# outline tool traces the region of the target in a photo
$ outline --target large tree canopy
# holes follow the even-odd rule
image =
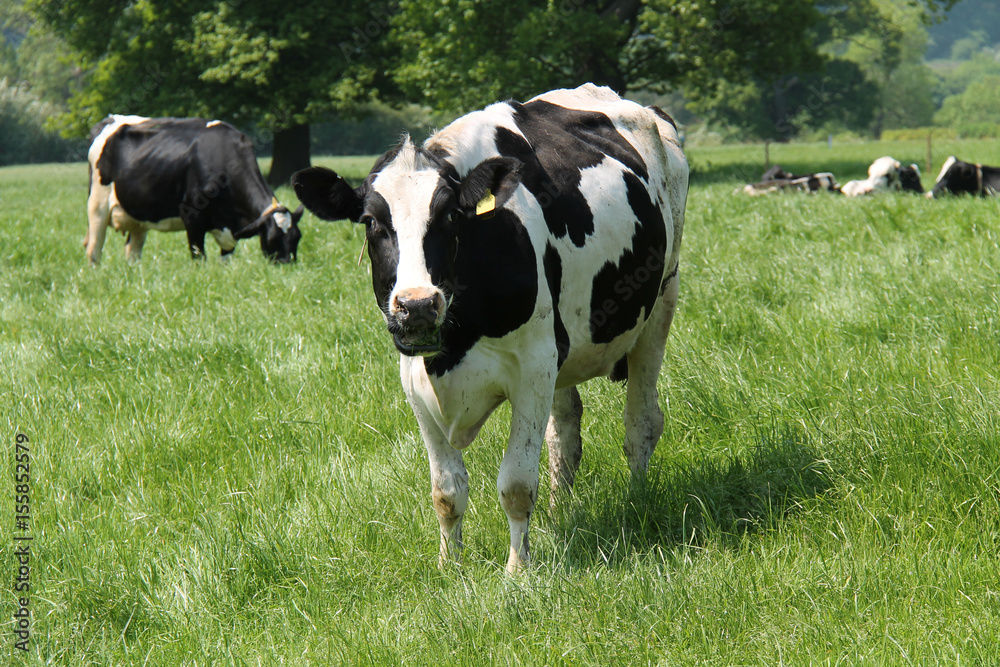
[[[698,89],[712,88],[718,80],[788,68],[815,69],[821,63],[808,32],[821,18],[813,2],[787,3],[778,8],[768,0],[745,0],[733,4],[712,0],[403,0],[392,24],[401,55],[396,77],[405,92],[440,109],[458,111],[506,97],[524,98],[554,87],[573,86],[588,81],[609,86],[621,92],[631,88],[687,83]]]
[[[358,31],[388,32],[388,1],[356,0],[345,2],[307,1],[289,4],[266,0],[105,0],[35,0],[33,9],[75,48],[92,73],[87,87],[71,99],[64,129],[79,135],[108,113],[207,116],[258,129],[258,144],[274,137],[274,157],[270,179],[274,183],[285,182],[292,171],[308,165],[308,123],[327,113],[349,111],[368,101],[379,84],[380,40],[364,34],[367,44],[358,48]]]

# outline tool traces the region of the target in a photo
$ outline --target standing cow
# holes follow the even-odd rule
[[[419,424],[429,456],[433,503],[439,519],[441,560],[459,558],[469,486],[462,450],[472,442],[491,413],[506,399],[513,406],[510,435],[497,480],[499,499],[510,525],[509,572],[523,565],[529,558],[528,527],[537,496],[542,439],[548,440],[552,494],[569,490],[581,459],[581,404],[576,385],[595,376],[628,374],[624,450],[634,477],[643,475],[664,426],[656,386],[678,293],[678,266],[689,171],[672,121],[664,112],[623,100],[610,90],[588,84],[573,90],[555,90],[523,104],[503,101],[458,119],[417,147],[407,139],[377,160],[364,184],[356,190],[331,170],[312,167],[293,176],[294,189],[305,206],[325,220],[349,219],[365,225],[375,296],[400,354],[401,383]]]
[[[192,257],[204,256],[205,234],[212,233],[224,257],[233,251],[237,240],[259,235],[263,254],[277,262],[294,262],[301,234],[297,225],[303,211],[302,206],[293,213],[279,203],[261,175],[252,143],[245,135],[226,123],[199,119],[155,118],[113,115],[92,127],[89,153],[90,191],[88,202],[88,232],[84,242],[89,263],[99,263],[108,225],[127,235],[126,257],[138,261],[148,230],[186,231]]]

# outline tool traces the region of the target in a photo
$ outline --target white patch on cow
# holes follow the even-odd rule
[[[940,171],[935,182],[935,185],[942,180],[951,168],[957,161],[956,156],[952,155],[947,158]]]
[[[882,191],[897,190],[901,188],[899,177],[900,162],[889,156],[884,156],[876,160],[869,166],[868,173],[869,177],[865,180],[848,181],[841,189],[842,193],[847,196],[859,196]]]
[[[425,150],[442,151],[449,155],[449,162],[454,166],[460,177],[464,177],[482,161],[499,155],[495,142],[495,128],[502,127],[523,138],[524,136],[514,120],[514,110],[508,103],[502,102],[493,104],[482,110],[473,112],[456,120],[426,140],[423,146]]]
[[[94,140],[91,145],[88,152],[88,159],[92,167],[96,170],[96,165],[102,154],[106,142],[108,138],[124,125],[132,125],[141,123],[149,120],[149,118],[135,115],[111,115],[113,122],[107,125]]]
[[[223,251],[230,251],[234,249],[236,244],[236,241],[231,231],[227,228],[220,229],[211,229],[210,232],[214,237],[216,242]]]
[[[870,166],[868,170],[869,180],[872,180],[875,185],[876,189],[889,189],[893,183],[898,184],[898,173],[901,166],[900,162],[889,156],[884,156],[874,161]]]
[[[222,121],[218,120],[213,120],[206,123],[206,128],[209,128],[217,126],[222,124]]]
[[[292,225],[292,217],[290,213],[286,211],[277,211],[273,215],[277,225],[283,232],[288,233]]]

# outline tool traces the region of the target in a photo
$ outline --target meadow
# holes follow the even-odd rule
[[[886,195],[856,200],[830,195],[733,196],[733,190],[764,171],[761,146],[720,146],[688,150],[693,172],[681,258],[681,297],[659,385],[667,424],[644,485],[631,485],[622,449],[624,388],[601,378],[584,384],[584,455],[572,502],[550,513],[544,457],[541,496],[532,523],[533,567],[515,577],[506,576],[507,522],[497,502],[495,482],[510,410],[500,409],[467,453],[471,492],[462,566],[437,567],[438,535],[423,444],[399,386],[397,357],[375,305],[358,227],[304,217],[297,264],[272,267],[253,241],[241,243],[230,261],[191,261],[182,234],[150,234],[140,264],[125,262],[122,237],[109,232],[101,267],[87,267],[83,252],[87,176],[84,164],[0,168],[0,433],[5,461],[0,519],[0,656],[14,665],[992,665],[1000,656],[1000,200]],[[863,177],[870,161],[886,153],[924,168],[924,142],[771,146],[771,159],[794,171],[833,171],[841,181]],[[31,638],[27,653],[14,647],[18,537],[31,533]],[[28,436],[31,460],[29,531],[15,525],[15,437]],[[1000,141],[936,143],[934,169],[950,154],[1000,165]],[[322,158],[315,161],[360,180],[373,158]],[[278,198],[297,205],[289,187]]]

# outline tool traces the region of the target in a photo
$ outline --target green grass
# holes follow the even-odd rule
[[[5,444],[5,516],[0,516],[0,579],[13,581],[13,453],[17,430],[31,437],[34,547],[32,651],[25,657],[13,649],[11,585],[2,586],[2,656],[15,664],[116,665],[542,664],[571,665],[991,665],[1000,657],[1000,200],[926,199],[902,195],[856,200],[823,195],[747,198],[730,193],[762,171],[760,146],[690,149],[694,169],[682,255],[681,298],[660,383],[667,425],[644,486],[631,487],[621,449],[623,389],[602,379],[583,385],[585,455],[571,506],[550,515],[545,483],[533,526],[534,566],[518,578],[504,575],[508,530],[494,488],[510,410],[501,409],[467,453],[471,490],[463,567],[437,569],[437,530],[423,445],[398,383],[397,360],[371,296],[367,268],[355,266],[362,239],[354,226],[306,217],[297,265],[270,266],[254,242],[240,244],[230,263],[190,261],[182,235],[151,234],[139,265],[125,263],[122,238],[110,233],[100,269],[87,268],[80,243],[85,230],[86,169],[80,165],[0,168],[0,436]],[[772,147],[772,160],[792,169],[833,170],[842,181],[863,176],[869,162],[884,153],[923,165],[923,143]],[[935,169],[947,154],[999,164],[1000,141],[935,147]],[[318,159],[359,181],[372,160]]]

